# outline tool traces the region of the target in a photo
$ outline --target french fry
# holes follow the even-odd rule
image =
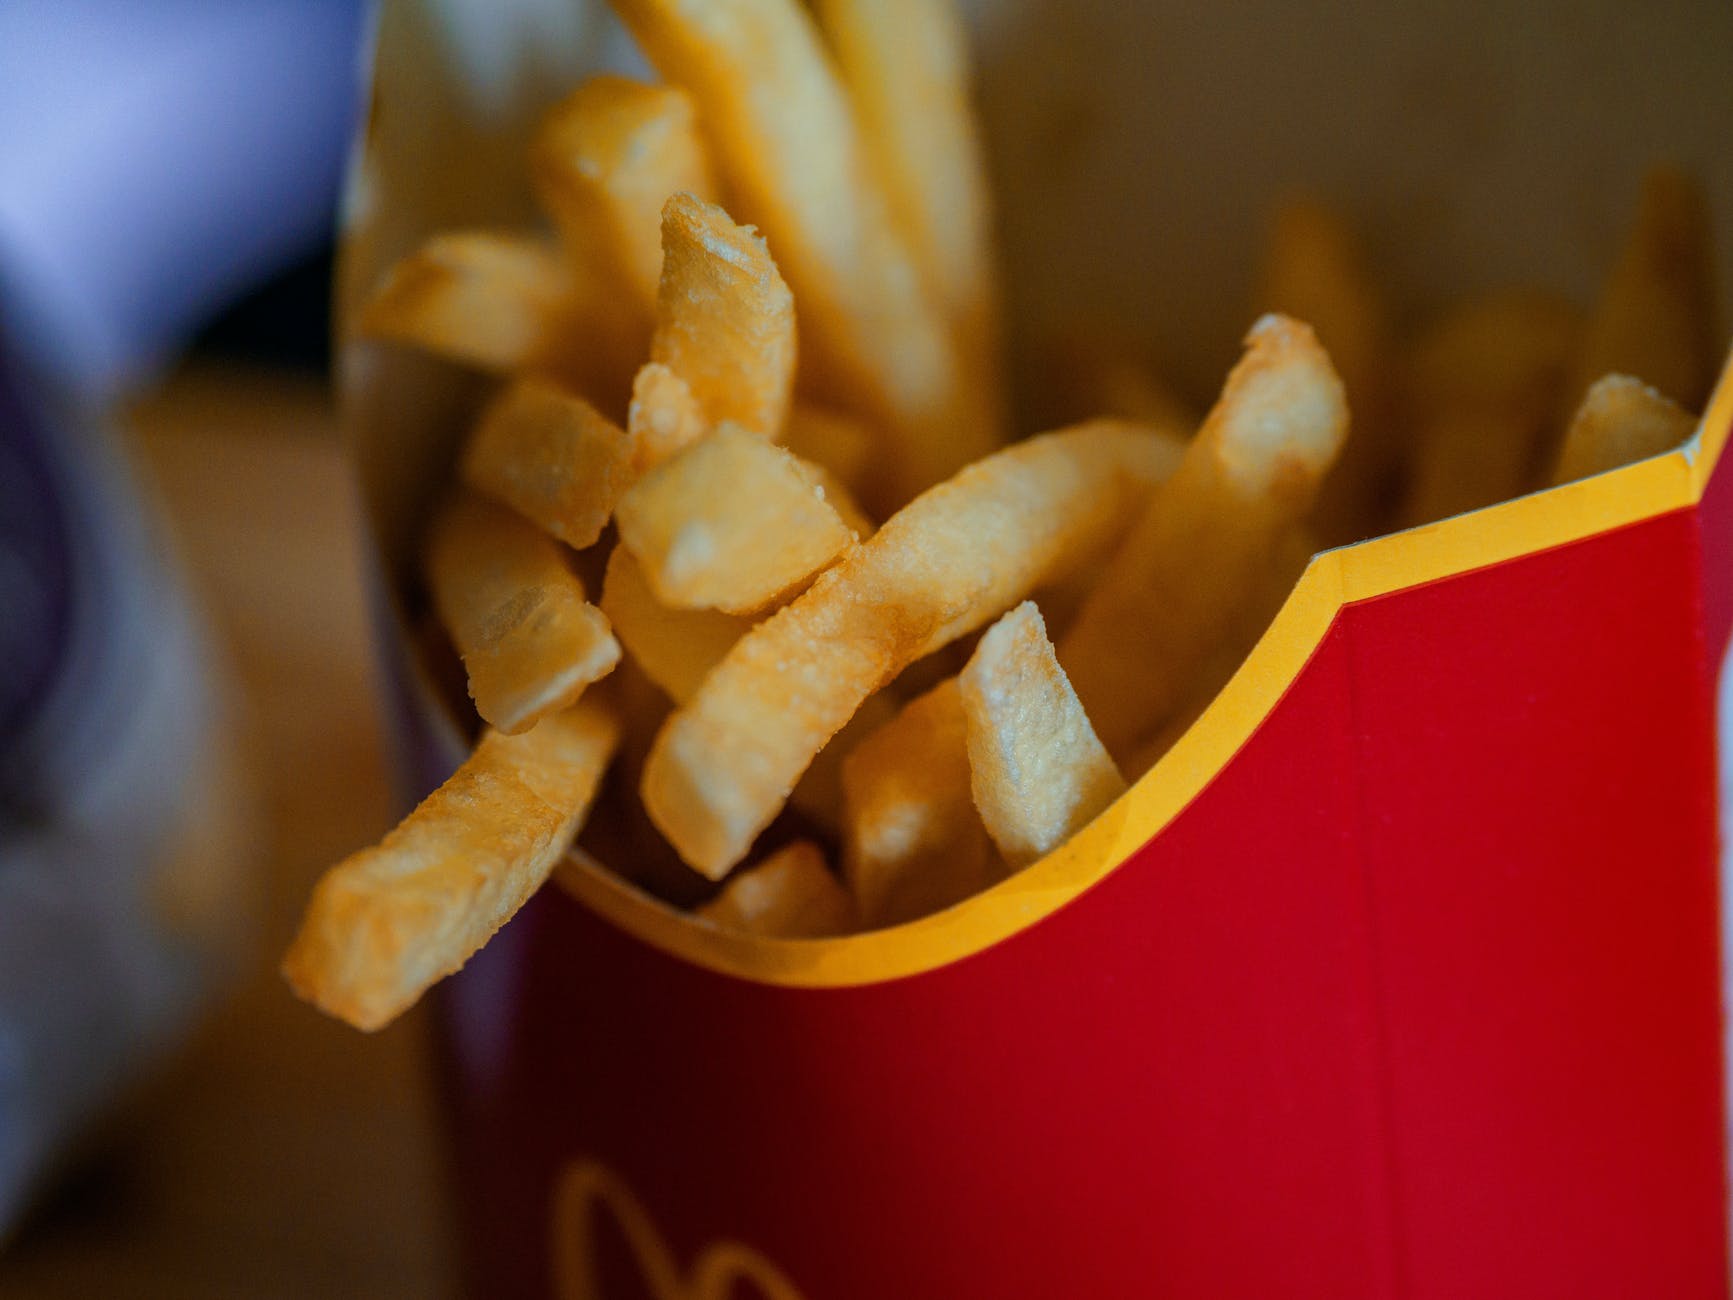
[[[1419,340],[1409,364],[1409,386],[1417,444],[1409,493],[1400,517],[1408,524],[1431,522],[1526,492],[1542,469],[1543,438],[1559,402],[1568,366],[1581,334],[1576,310],[1550,295],[1528,291],[1496,293],[1466,304],[1439,321]]]
[[[843,872],[864,924],[870,928],[892,925],[939,911],[987,887],[1000,875],[994,851],[974,802],[961,695],[954,676],[912,701],[855,747],[842,762],[843,818]]]
[[[774,603],[837,558],[856,539],[810,473],[790,454],[736,424],[726,423],[645,475],[618,501],[616,519],[621,541],[640,563],[645,578],[660,602],[681,609],[720,609],[727,613],[749,614]]]
[[[722,209],[685,194],[675,194],[664,207],[661,224],[664,255],[650,360],[667,366],[684,381],[711,425],[732,420],[766,437],[777,437],[787,416],[797,358],[793,300],[763,242],[751,229],[737,226]]]
[[[1125,759],[1182,704],[1197,672],[1231,630],[1237,608],[1287,532],[1303,518],[1347,432],[1348,414],[1340,381],[1309,327],[1281,316],[1265,316],[1248,333],[1245,352],[1177,470],[1156,492],[1146,510],[1107,566],[1060,643],[1059,658],[1110,753]]]
[[[464,663],[477,713],[494,728],[508,734],[520,733],[575,701],[588,685],[609,673],[621,655],[604,614],[586,601],[582,583],[566,564],[558,543],[508,509],[471,494],[460,494],[447,503],[433,523],[426,554],[426,570],[433,601]]]
[[[813,757],[870,696],[911,663],[965,635],[1105,544],[1140,513],[1151,491],[1178,463],[1182,445],[1173,438],[1117,422],[1101,421],[1019,443],[964,469],[906,506],[795,600],[743,637],[664,726],[647,763],[641,792],[652,817],[689,865],[717,879],[743,858],[755,837],[778,812]]]
[[[415,345],[457,362],[495,373],[530,371],[577,379],[589,378],[582,360],[599,331],[582,304],[572,271],[556,249],[534,238],[492,232],[439,234],[394,266],[360,312],[358,327],[362,334]]]
[[[1372,534],[1389,502],[1399,447],[1392,435],[1386,378],[1391,366],[1385,308],[1353,234],[1342,215],[1312,197],[1292,196],[1276,207],[1254,304],[1256,310],[1279,312],[1311,324],[1342,381],[1354,429],[1321,488],[1316,512],[1326,536],[1333,541],[1358,540]]]
[[[650,361],[639,368],[634,379],[628,414],[627,428],[633,447],[633,461],[636,472],[642,473],[656,466],[709,432],[711,424],[685,381],[666,365]]]
[[[362,1030],[378,1030],[414,1003],[431,984],[460,968],[533,894],[569,847],[587,811],[618,735],[610,713],[589,700],[515,737],[486,732],[470,758],[378,845],[353,855],[327,872],[318,884],[283,964],[283,974],[301,997]]]
[[[1122,794],[1127,785],[1094,731],[1049,642],[1039,611],[1029,601],[1004,614],[983,636],[959,679],[973,797],[984,825],[1008,865],[1014,870],[1032,863],[1062,844]]]
[[[989,395],[1000,393],[1000,336],[990,200],[984,155],[970,101],[971,75],[967,29],[953,0],[819,0],[816,9],[860,126],[862,141],[886,198],[893,223],[912,254],[927,285],[950,317],[968,382]],[[1093,409],[1088,415],[1115,413]]]
[[[1575,404],[1594,381],[1611,372],[1634,376],[1687,409],[1701,409],[1719,361],[1709,214],[1702,190],[1690,177],[1673,167],[1656,167],[1644,178],[1636,218],[1586,327],[1564,401]]]
[[[1689,437],[1698,423],[1695,417],[1654,389],[1629,375],[1607,374],[1590,387],[1570,423],[1551,481],[1556,484],[1573,481],[1662,453],[1676,447]]]
[[[465,449],[460,472],[465,484],[507,505],[571,547],[582,549],[595,543],[611,516],[617,500],[632,479],[632,442],[628,435],[584,400],[543,379],[525,378],[512,383],[486,408]]]
[[[882,460],[885,498],[899,502],[996,445],[995,398],[972,383],[956,355],[943,313],[925,292],[909,251],[892,228],[884,197],[873,182],[850,109],[810,18],[797,0],[613,0],[613,7],[663,76],[693,93],[716,161],[745,216],[761,228],[798,304],[804,356],[822,387],[881,421],[897,453]]]
[[[640,565],[625,546],[616,546],[609,558],[602,589],[601,608],[630,657],[655,684],[677,703],[690,698],[704,677],[751,626],[752,620],[706,609],[675,609],[661,602],[645,579]]]
[[[647,329],[654,312],[662,263],[661,218],[664,203],[679,191],[713,202],[717,191],[690,96],[676,87],[646,84],[611,74],[591,77],[548,113],[531,147],[530,165],[537,192],[571,253],[594,271],[618,311],[635,312]]]
[[[818,938],[846,933],[856,926],[852,900],[825,862],[823,851],[809,839],[790,843],[752,867],[733,877],[716,897],[695,909],[696,916],[720,926],[770,938]]]

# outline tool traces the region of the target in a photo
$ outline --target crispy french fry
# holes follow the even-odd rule
[[[1000,336],[990,197],[984,156],[970,99],[971,75],[967,29],[953,0],[819,0],[816,9],[858,120],[863,143],[886,198],[892,219],[933,293],[951,319],[968,382],[988,394],[1000,393]]]
[[[1636,218],[1586,327],[1564,402],[1576,403],[1594,381],[1611,372],[1632,375],[1688,409],[1701,409],[1719,361],[1709,214],[1701,189],[1690,177],[1673,167],[1656,167],[1644,179]]]
[[[1690,436],[1698,422],[1695,417],[1654,389],[1629,376],[1615,374],[1604,376],[1590,387],[1572,419],[1551,481],[1556,484],[1590,476],[1668,451]]]
[[[1144,513],[1106,568],[1061,641],[1059,658],[1110,753],[1125,759],[1183,703],[1195,675],[1228,634],[1238,608],[1284,536],[1309,511],[1319,483],[1347,435],[1348,415],[1341,384],[1309,327],[1280,316],[1265,316],[1247,334],[1246,350],[1175,473],[1156,492]]]
[[[1279,312],[1310,323],[1340,376],[1352,418],[1353,431],[1320,490],[1316,514],[1327,537],[1333,541],[1359,540],[1373,533],[1389,505],[1400,446],[1392,436],[1386,378],[1391,368],[1385,307],[1352,232],[1342,215],[1314,198],[1293,195],[1276,208],[1254,304],[1256,310]]]
[[[750,229],[736,225],[722,209],[685,194],[675,194],[664,206],[661,225],[664,256],[650,358],[680,375],[712,425],[732,420],[768,438],[779,435],[787,415],[797,359],[793,300],[761,238]]]
[[[1000,875],[996,857],[974,802],[961,697],[956,677],[948,679],[914,700],[855,746],[842,763],[844,875],[866,927],[888,926],[939,911],[987,887]]]
[[[697,400],[684,380],[666,365],[651,361],[639,368],[634,380],[628,414],[628,432],[632,442],[634,467],[639,474],[649,470],[705,435],[711,426]]]
[[[818,938],[846,933],[856,927],[852,900],[826,864],[823,852],[813,841],[801,840],[786,845],[760,863],[734,876],[716,897],[695,909],[695,914],[711,923],[748,933],[777,938]]]
[[[613,0],[613,6],[662,75],[693,93],[717,163],[746,218],[760,226],[799,306],[803,356],[823,387],[881,420],[897,454],[882,461],[885,497],[899,502],[996,445],[995,397],[972,382],[957,356],[942,311],[927,297],[910,254],[893,229],[883,196],[874,183],[849,107],[811,19],[797,0]]]
[[[1033,862],[1062,844],[1122,794],[1127,785],[1094,731],[1049,642],[1039,611],[1029,601],[1004,614],[983,636],[959,680],[973,796],[984,826],[1013,871]]]
[[[432,527],[426,554],[427,577],[434,603],[463,660],[478,714],[502,733],[517,734],[574,702],[589,684],[608,674],[621,654],[603,613],[585,600],[582,583],[566,564],[558,544],[512,511],[471,494],[459,494],[442,509]]]
[[[1418,443],[1409,491],[1401,516],[1409,524],[1428,522],[1520,495],[1531,486],[1546,450],[1542,440],[1558,404],[1566,372],[1581,333],[1578,315],[1568,304],[1542,292],[1516,291],[1493,294],[1466,304],[1442,319],[1421,338],[1408,365],[1410,397]]]
[[[461,464],[461,476],[469,486],[505,504],[573,548],[582,549],[596,542],[632,476],[632,439],[586,401],[544,380],[528,377],[514,382],[488,406],[471,436]]]
[[[712,667],[751,626],[751,620],[707,609],[676,609],[662,603],[649,586],[637,561],[625,546],[616,546],[610,556],[602,589],[601,608],[631,658],[653,682],[678,703],[689,698]]]
[[[1182,452],[1178,440],[1121,423],[1102,421],[1020,443],[968,467],[908,505],[793,602],[744,636],[661,730],[647,764],[642,789],[651,816],[687,862],[702,873],[718,879],[743,858],[757,834],[771,821],[814,756],[871,695],[911,663],[973,630],[1103,545],[1140,513],[1152,488],[1172,471]]]
[[[548,113],[531,147],[531,171],[538,194],[569,248],[611,290],[615,310],[637,313],[647,328],[654,311],[662,263],[661,216],[664,203],[678,191],[713,201],[717,191],[690,97],[677,87],[647,84],[606,74],[592,77]]]
[[[645,475],[620,500],[615,513],[621,541],[640,563],[646,581],[662,603],[682,609],[716,609],[743,615],[768,607],[835,559],[856,539],[811,475],[791,454],[736,424],[726,423]]]
[[[582,360],[597,331],[582,303],[571,269],[554,248],[534,238],[491,232],[439,234],[393,267],[361,311],[358,328],[362,334],[417,345],[447,358],[491,372],[534,371],[579,379],[588,378]]]
[[[569,846],[586,813],[617,737],[617,724],[608,712],[589,700],[515,737],[486,732],[470,758],[378,845],[351,856],[327,872],[316,887],[297,935],[283,962],[283,974],[301,997],[364,1031],[381,1028],[414,1003],[428,986],[461,967],[534,893]]]

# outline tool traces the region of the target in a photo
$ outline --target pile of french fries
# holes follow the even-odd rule
[[[1491,293],[1399,337],[1350,229],[1312,199],[1286,202],[1274,221],[1245,350],[1201,422],[1137,356],[1100,331],[1063,341],[1031,367],[1066,426],[1013,441],[1004,388],[992,225],[963,28],[950,0],[615,0],[663,84],[595,76],[547,114],[527,161],[550,231],[444,233],[394,267],[360,317],[361,332],[500,376],[425,533],[425,597],[461,663],[482,731],[472,757],[381,843],[336,865],[318,885],[283,969],[299,994],[364,1030],[383,1026],[479,949],[575,846],[711,924],[784,939],[833,935],[903,922],[955,904],[1051,852],[1120,796],[1199,714],[1244,657],[1317,547],[1439,518],[1666,450],[1690,434],[1717,360],[1706,219],[1698,190],[1674,171],[1652,173],[1627,241],[1590,313],[1538,290]]]

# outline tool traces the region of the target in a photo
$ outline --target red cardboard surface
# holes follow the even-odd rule
[[[561,892],[549,889],[445,990],[459,1171],[471,1211],[476,1295],[631,1295],[575,1257],[586,1233],[632,1240],[618,1255],[656,1296],[903,1297],[1118,1295],[1197,1297],[1721,1296],[1726,1295],[1712,691],[1733,608],[1727,469],[1696,507],[1343,608],[1291,687],[1235,757],[1165,829],[1097,885],[1036,924],[950,965],[857,987],[783,988],[707,969],[633,938]]]

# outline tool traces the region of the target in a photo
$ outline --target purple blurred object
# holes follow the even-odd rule
[[[0,1238],[71,1140],[129,1078],[173,1044],[216,985],[245,928],[247,785],[237,774],[219,664],[101,414],[109,402],[160,362],[211,313],[329,238],[358,100],[363,5],[344,0],[0,0]]]

